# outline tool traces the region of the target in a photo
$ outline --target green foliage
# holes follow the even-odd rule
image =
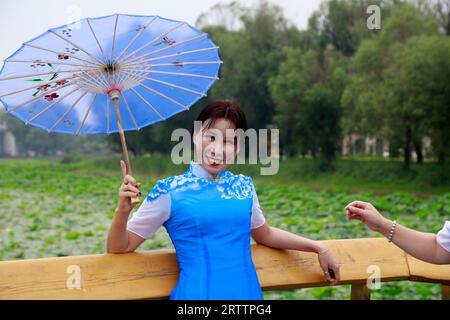
[[[448,146],[443,145],[442,140],[448,141],[448,128],[444,127],[443,122],[449,122],[448,103],[449,96],[448,81],[442,80],[448,73],[448,39],[438,34],[436,22],[411,5],[403,4],[394,8],[391,13],[378,37],[371,38],[362,42],[352,61],[353,71],[342,96],[344,132],[349,133],[356,132],[371,135],[380,133],[395,146],[399,142],[402,146],[406,167],[409,166],[412,148],[420,151],[422,138],[427,136],[432,138],[435,151],[442,163],[448,152]]]
[[[341,140],[340,129],[340,118],[341,110],[339,98],[346,82],[346,74],[345,70],[346,60],[334,47],[328,46],[323,53],[311,49],[304,53],[297,49],[287,49],[285,53],[286,59],[280,66],[279,74],[269,80],[269,84],[273,98],[277,104],[277,114],[275,118],[279,126],[283,150],[290,156],[297,154],[305,155],[310,152],[314,156],[319,153],[329,162],[334,159]]]
[[[122,179],[117,160],[99,160],[95,161],[66,164],[40,160],[1,161],[0,174],[0,260],[7,260],[104,253],[106,237],[117,201],[117,193]],[[360,191],[353,193],[339,190],[344,186],[329,180],[329,188],[316,190],[299,185],[296,180],[303,180],[296,172],[289,172],[297,167],[304,167],[302,174],[309,171],[311,163],[303,161],[291,161],[284,169],[284,178],[272,177],[270,181],[261,180],[257,175],[253,175],[261,206],[269,224],[313,239],[330,239],[372,237],[377,235],[358,222],[346,220],[343,208],[349,202],[356,199],[373,202],[387,217],[400,221],[406,226],[424,231],[437,232],[450,211],[450,196],[449,192],[438,195],[417,196],[403,192],[384,194]],[[373,299],[440,299],[439,285],[404,282],[383,283],[381,289],[372,292]],[[350,286],[338,286],[333,288],[329,287],[269,292],[264,293],[266,299],[349,299]],[[144,193],[152,188],[157,177],[180,173],[185,167],[160,167],[161,172],[152,171],[151,178],[146,178],[143,169],[153,163],[150,158],[143,158],[136,167],[136,176],[141,183]],[[173,247],[166,230],[161,227],[150,240],[145,241],[139,250],[146,250]],[[382,164],[370,161],[360,161],[360,165],[372,176],[389,171]],[[340,168],[345,175],[357,168],[357,163],[349,162]],[[392,184],[397,188],[396,177],[391,176]],[[353,175],[361,179],[363,169]],[[290,174],[289,183],[280,183]],[[242,173],[251,169],[242,166]],[[162,162],[163,158],[157,158],[155,162]]]
[[[340,151],[343,136],[358,134],[381,138],[388,144],[391,157],[403,156],[407,168],[410,164],[412,151],[416,151],[418,163],[423,161],[421,155],[427,146],[421,144],[425,137],[431,140],[432,158],[443,164],[450,155],[449,143],[450,131],[447,124],[450,120],[449,109],[449,61],[448,57],[450,26],[448,19],[450,7],[442,5],[440,1],[406,0],[324,0],[317,11],[312,14],[306,30],[299,30],[285,16],[281,8],[268,1],[262,0],[249,7],[235,1],[215,5],[198,19],[198,24],[220,48],[222,63],[220,75],[221,80],[216,82],[205,98],[200,100],[187,112],[182,112],[168,119],[126,134],[129,151],[134,156],[170,152],[176,141],[170,141],[172,131],[176,128],[190,129],[196,116],[205,105],[216,99],[235,99],[245,111],[251,128],[256,129],[279,126],[281,154],[286,157],[311,156],[320,158],[327,170],[333,167],[331,162]],[[121,145],[118,134],[74,137],[62,134],[49,134],[35,127],[27,126],[13,116],[1,114],[16,137],[20,156],[44,156],[75,152],[84,154],[111,151],[120,153]],[[366,26],[368,5],[379,5],[381,9],[381,30],[369,30]],[[69,156],[62,161],[72,161]]]

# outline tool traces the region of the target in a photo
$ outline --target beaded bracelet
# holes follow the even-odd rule
[[[389,234],[388,237],[389,243],[393,241],[392,240],[394,233],[396,229],[397,224],[395,220],[394,220]]]

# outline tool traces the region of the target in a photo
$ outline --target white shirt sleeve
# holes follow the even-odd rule
[[[131,219],[127,223],[127,230],[145,239],[149,239],[164,223],[170,216],[171,199],[170,195],[168,193],[159,195],[160,196],[151,202],[146,199],[144,200],[137,211],[133,214]]]
[[[446,251],[450,252],[450,221],[446,221],[443,227],[437,234],[437,241]]]
[[[253,191],[253,203],[252,207],[251,224],[251,229],[253,229],[257,228],[261,226],[265,223],[265,218],[260,207],[259,201],[254,187],[252,187]]]

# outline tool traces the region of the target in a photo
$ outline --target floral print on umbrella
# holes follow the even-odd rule
[[[44,96],[45,100],[50,101],[52,101],[54,99],[59,97],[60,96],[56,93],[52,93],[48,95],[46,95]]]
[[[42,85],[37,87],[35,92],[31,96],[35,96],[39,93],[48,91],[49,89],[53,89],[62,86],[66,85],[69,81],[65,79],[63,79],[55,82],[51,84],[47,83],[43,84]],[[59,72],[55,72],[45,81],[50,81],[54,80],[59,76]],[[32,79],[27,81],[44,81],[44,79],[38,78],[36,79]],[[43,97],[48,101],[52,100],[48,100],[47,96]]]
[[[176,41],[172,39],[167,36],[164,36],[161,41],[155,44],[155,46],[157,46],[161,45],[165,43],[167,43],[169,46],[174,44],[175,42],[176,44]]]

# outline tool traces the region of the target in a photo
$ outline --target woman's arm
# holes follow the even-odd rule
[[[281,249],[286,249],[310,252],[314,252],[318,254],[319,262],[321,267],[324,272],[327,279],[331,284],[335,284],[340,280],[339,265],[335,259],[334,259],[329,250],[325,245],[317,241],[311,240],[275,227],[270,227],[265,223],[260,227],[251,230],[252,238],[258,243],[274,248]],[[334,273],[334,278],[330,277],[329,270],[330,268]]]
[[[127,222],[130,212],[123,211],[119,209],[116,209],[114,217],[110,227],[107,239],[107,253],[122,253],[133,252],[145,239],[133,233],[126,230]]]
[[[436,264],[446,264],[450,263],[450,253],[440,246],[436,239],[435,234],[416,231],[401,225],[397,224],[392,238],[392,242],[409,254],[421,260]],[[382,233],[386,237],[388,237],[394,222],[382,216],[372,204],[360,201],[355,201],[346,206],[347,214],[349,220],[359,220],[365,223],[371,230]]]
[[[140,189],[140,185],[132,176],[128,175],[128,167],[122,159],[120,163],[124,179],[119,189],[119,204],[115,211],[115,214],[109,230],[106,245],[108,253],[122,253],[134,251],[145,239],[142,238],[126,230],[127,228],[127,221],[130,213],[133,209],[135,204],[131,202],[131,197],[137,197],[141,194]]]

